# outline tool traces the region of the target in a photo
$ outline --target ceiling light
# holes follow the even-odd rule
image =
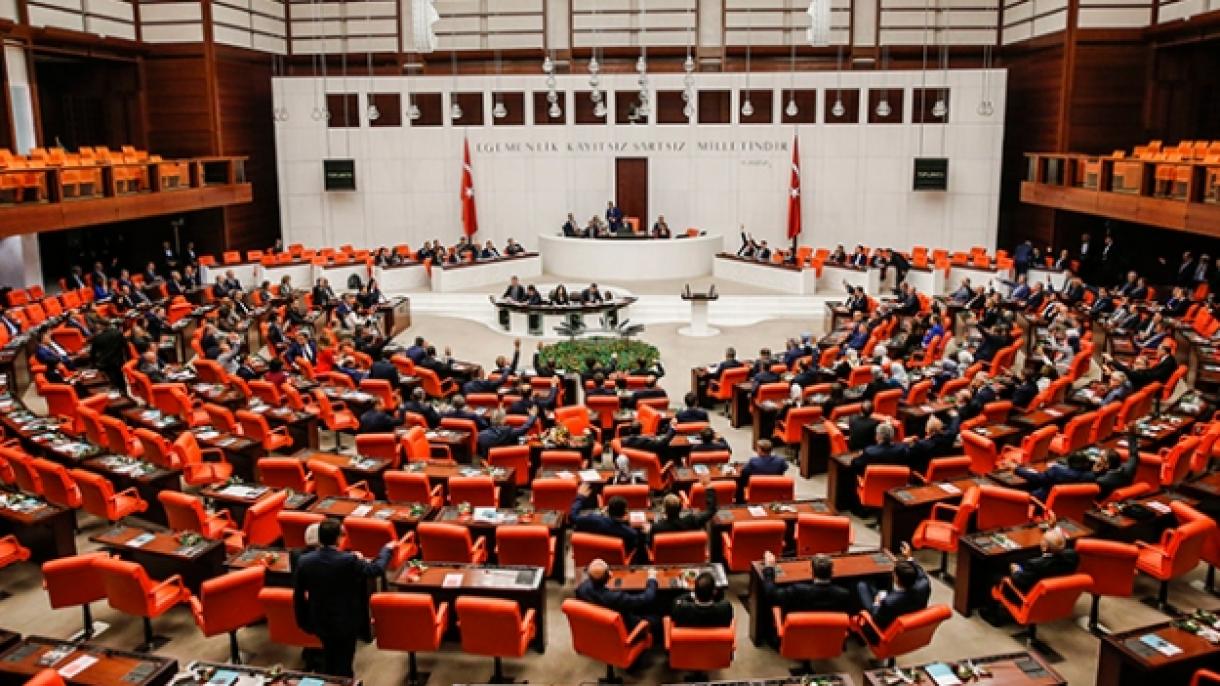
[[[411,103],[408,107],[406,113],[409,120],[415,121],[421,118],[422,114],[419,108],[415,103]]]
[[[943,99],[938,99],[934,104],[931,111],[932,115],[937,118],[944,118],[947,113],[947,108]]]
[[[786,116],[790,118],[798,116],[799,110],[797,104],[796,105],[795,100],[790,98],[786,106],[785,111]]]
[[[831,111],[833,116],[837,118],[843,117],[846,111],[841,99],[837,98],[832,107]]]
[[[557,118],[562,115],[562,111],[557,103],[552,103],[549,108],[548,113],[551,118]]]
[[[451,105],[451,112],[450,110],[452,120],[460,120],[463,116],[463,110],[459,103],[455,102]]]
[[[743,117],[751,117],[754,115],[755,111],[751,101],[747,98],[743,103],[741,107],[741,113]]]
[[[883,118],[888,117],[892,114],[892,109],[887,99],[883,98],[878,104],[875,110],[877,116]]]
[[[554,71],[554,64],[549,54],[547,54],[544,59],[542,66],[542,72],[549,74]]]
[[[502,119],[506,117],[508,113],[505,104],[501,101],[496,102],[493,108],[493,117],[497,119]]]

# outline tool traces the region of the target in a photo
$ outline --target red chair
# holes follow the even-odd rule
[[[556,540],[551,536],[548,528],[544,525],[508,525],[496,527],[496,552],[497,564],[511,566],[530,566],[543,568],[549,574],[554,567]]]
[[[1220,685],[1220,673],[1205,669],[1199,669],[1193,676],[1189,686],[1213,686]]]
[[[484,536],[472,541],[470,529],[460,525],[437,522],[422,522],[417,526],[418,540],[422,559],[426,562],[448,562],[470,564],[483,564],[487,558],[487,543]]]
[[[1115,401],[1097,410],[1097,418],[1090,432],[1088,443],[1093,444],[1099,443],[1108,439],[1114,432],[1116,426],[1118,413],[1121,410],[1122,402]]]
[[[8,535],[0,538],[0,569],[28,560],[31,554],[30,550],[22,545],[14,535]]]
[[[143,447],[143,460],[172,471],[181,470],[182,466],[178,454],[174,451],[173,444],[160,434],[150,429],[138,428],[133,432]]]
[[[570,597],[562,603],[562,610],[568,619],[572,640],[573,652],[607,664],[606,683],[616,683],[615,667],[629,669],[644,652],[651,647],[652,641],[647,622],[640,621],[629,634],[619,612],[605,608]]]
[[[1079,557],[1077,572],[1091,577],[1092,582],[1087,591],[1093,596],[1087,627],[1095,636],[1110,632],[1099,625],[1100,600],[1102,596],[1127,597],[1133,596],[1139,550],[1135,545],[1095,538],[1082,538],[1076,542],[1075,549]]]
[[[618,484],[604,486],[599,498],[601,506],[605,507],[613,497],[620,497],[627,501],[627,507],[633,509],[648,509],[651,505],[649,486],[642,484]]]
[[[355,551],[367,558],[376,559],[383,547],[391,543],[399,544],[393,551],[389,564],[389,569],[398,569],[418,552],[415,540],[415,532],[408,532],[399,538],[393,523],[386,520],[369,517],[349,517],[345,518],[342,525],[344,535],[343,544],[345,550]]]
[[[731,456],[730,452],[717,450],[718,451],[703,451],[691,452],[688,458],[688,464],[693,467],[694,465],[703,464],[707,465],[714,464],[726,464],[731,461]]]
[[[906,486],[911,480],[911,470],[907,467],[892,465],[868,465],[862,477],[857,479],[857,496],[860,503],[863,507],[879,508],[883,506],[885,493],[891,489]]]
[[[282,426],[271,429],[264,415],[246,410],[237,410],[236,418],[240,425],[243,435],[251,440],[259,442],[267,452],[276,452],[293,446],[293,439],[288,433],[287,428]]]
[[[889,417],[896,417],[900,400],[903,394],[903,389],[892,389],[877,393],[873,398],[874,414]]]
[[[284,508],[289,496],[288,491],[279,491],[268,494],[257,501],[246,510],[240,530],[228,532],[225,539],[226,551],[230,554],[237,554],[249,546],[269,546],[277,542],[282,536],[278,515]]]
[[[399,451],[399,441],[394,433],[369,433],[356,435],[355,450],[356,454],[362,456],[390,461],[390,470],[397,470],[401,462],[401,455]]]
[[[220,538],[228,531],[237,528],[228,510],[220,510],[214,513],[205,511],[202,499],[192,495],[175,491],[160,491],[157,496],[164,508],[167,518],[169,528],[176,532],[187,531],[194,531],[206,538],[215,540]]]
[[[925,474],[914,473],[915,478],[925,483],[935,483],[967,478],[971,475],[972,460],[968,457],[962,456],[936,458],[930,460]]]
[[[139,458],[143,453],[142,445],[135,438],[129,426],[121,420],[105,415],[100,415],[99,420],[106,437],[105,441],[111,452]],[[185,435],[191,432],[184,432]]]
[[[583,532],[572,532],[570,540],[576,570],[584,569],[591,562],[596,559],[601,559],[610,565],[627,565],[628,557],[623,540],[617,537],[594,534]]]
[[[851,618],[846,613],[826,612],[790,612],[785,616],[781,607],[775,605],[772,609],[778,639],[780,655],[788,659],[802,661],[805,672],[813,673],[812,661],[836,658],[842,654],[845,641],[852,627]]]
[[[203,581],[199,596],[189,597],[192,614],[197,625],[206,638],[222,633],[229,634],[231,664],[242,664],[237,635],[238,630],[261,621],[266,616],[258,599],[264,585],[265,571],[258,566],[235,571]]]
[[[702,483],[694,483],[689,492],[683,492],[679,494],[685,508],[702,509],[706,508],[706,489],[711,488],[716,494],[718,505],[726,505],[734,503],[736,495],[737,486],[735,481],[725,480],[714,480],[705,488]]]
[[[91,611],[91,603],[107,597],[104,581],[94,564],[97,560],[110,558],[109,554],[104,552],[94,552],[50,560],[42,565],[43,586],[47,593],[49,603],[52,609],[81,606],[83,618],[83,628],[79,635],[86,640],[94,635],[94,623]]]
[[[648,488],[654,491],[669,491],[672,480],[672,465],[662,466],[660,459],[655,453],[629,448],[623,448],[621,453],[628,457],[630,468],[634,471],[644,471],[648,484]]]
[[[73,468],[70,473],[80,491],[82,507],[88,513],[112,523],[132,514],[147,511],[148,503],[142,499],[134,487],[115,494],[113,484],[104,477],[96,473]]]
[[[468,653],[493,657],[495,665],[491,683],[505,683],[501,660],[505,657],[519,658],[524,655],[536,632],[536,617],[534,609],[528,609],[523,616],[517,601],[494,598],[459,596],[455,604],[461,636],[462,651]]]
[[[434,446],[429,443],[427,437],[427,430],[421,426],[414,426],[402,437],[401,446],[407,462],[428,461],[438,458],[452,461],[452,456],[448,446]]]
[[[323,646],[317,636],[301,629],[296,621],[293,597],[293,590],[289,588],[265,586],[259,594],[259,599],[263,612],[267,619],[268,635],[272,642],[280,644],[305,648],[319,649]]]
[[[109,604],[114,609],[124,613],[142,617],[144,628],[144,644],[137,649],[141,652],[151,652],[165,643],[167,639],[155,636],[153,632],[152,621],[180,603],[188,602],[191,596],[180,575],[174,575],[161,582],[153,582],[143,567],[136,563],[113,558],[100,558],[94,561],[94,566],[102,578]]]
[[[359,425],[358,420],[343,402],[332,402],[321,389],[315,389],[313,395],[318,411],[318,415],[323,425],[335,435],[335,445],[337,450],[342,447],[341,435],[345,432],[355,432]]]
[[[362,481],[349,485],[341,468],[321,460],[313,459],[308,461],[307,467],[313,478],[316,495],[321,498],[338,496],[363,500],[374,500],[374,494],[366,481]]]
[[[408,670],[407,681],[411,684],[427,684],[430,673],[418,671],[416,652],[439,652],[449,621],[449,605],[446,601],[436,605],[429,594],[386,592],[373,594],[370,599],[370,611],[375,630],[377,647],[382,650],[390,650],[408,653]]]
[[[1170,581],[1191,571],[1197,566],[1201,558],[1203,547],[1214,534],[1216,529],[1216,523],[1182,502],[1175,501],[1170,504],[1180,523],[1178,527],[1165,530],[1158,544],[1150,544],[1137,540],[1136,545],[1140,548],[1137,566],[1139,570],[1161,582],[1157,598],[1157,606],[1163,610],[1169,609],[1168,598],[1168,586]]]
[[[948,572],[948,555],[957,553],[960,538],[967,533],[970,520],[978,506],[980,492],[979,488],[968,488],[959,504],[935,503],[930,517],[919,524],[912,538],[912,547],[918,550],[930,548],[941,552],[941,560],[938,572],[941,577],[947,580],[951,578]]]
[[[653,538],[650,556],[654,564],[703,564],[708,562],[709,558],[708,546],[709,538],[705,530],[662,533],[656,534]]]
[[[37,475],[42,487],[42,497],[50,503],[70,510],[80,508],[82,504],[82,499],[80,490],[67,469],[61,465],[41,458],[34,458],[30,463]]]
[[[999,457],[994,442],[972,430],[962,430],[960,435],[964,451],[971,460],[971,471],[975,474],[984,475],[996,470]]]
[[[531,470],[530,465],[530,447],[526,445],[518,446],[503,446],[491,448],[488,452],[486,462],[489,466],[513,469],[513,480],[516,486],[527,486],[530,481]]]
[[[734,387],[738,384],[747,381],[750,369],[744,366],[725,370],[721,375],[719,380],[712,379],[708,384],[707,397],[714,400],[724,402],[731,401]]]
[[[1097,412],[1086,412],[1071,418],[1065,426],[1063,431],[1050,443],[1050,452],[1055,455],[1063,456],[1080,450],[1088,444],[1091,431],[1097,419]]]
[[[751,476],[745,488],[745,501],[749,504],[763,504],[775,502],[790,501],[795,497],[795,483],[793,477],[783,476],[758,475]]]
[[[306,512],[283,510],[277,514],[277,518],[282,534],[284,547],[290,549],[298,549],[307,547],[306,532],[311,525],[319,524],[326,519],[325,515]]]
[[[839,553],[847,551],[854,539],[850,518],[843,516],[824,515],[812,513],[802,513],[798,515],[796,527],[797,556],[810,556],[822,553]]]
[[[442,381],[438,376],[435,371],[427,368],[416,366],[413,373],[420,378],[420,385],[431,398],[446,398],[457,393],[459,389],[455,380],[448,378]]]
[[[190,485],[199,485],[212,484],[228,480],[232,476],[233,466],[228,463],[223,451],[217,448],[201,448],[198,443],[194,434],[190,431],[183,431],[174,442],[173,449],[181,462],[184,480]],[[213,456],[216,461],[205,461],[206,456]]]
[[[468,503],[473,507],[497,507],[497,490],[493,476],[469,476],[467,477],[451,477],[448,483],[450,504]]]
[[[33,677],[24,682],[24,686],[65,686],[64,680],[56,670],[51,668],[40,669]]]
[[[572,503],[575,499],[579,488],[579,481],[575,478],[570,479],[562,478],[540,478],[534,480],[532,484],[531,503],[537,511],[548,510],[564,512],[570,509]]]
[[[671,617],[666,616],[663,621],[666,648],[669,652],[669,664],[671,669],[695,672],[701,676],[712,670],[725,669],[731,666],[736,645],[735,620],[727,627],[674,627]]]
[[[1075,522],[1083,522],[1085,513],[1092,508],[1100,493],[1100,487],[1096,484],[1085,484],[1061,484],[1053,486],[1048,495],[1045,505],[1045,509],[1054,513],[1057,519],[1069,519]]]
[[[426,474],[400,471],[386,471],[383,477],[385,484],[387,500],[391,502],[410,503],[419,503],[434,508],[440,508],[444,505],[443,484],[431,485],[429,478]]]
[[[760,521],[738,521],[733,523],[729,531],[722,533],[722,550],[729,570],[733,572],[747,572],[753,561],[763,559],[764,553],[784,550],[784,540],[786,529],[784,522],[776,520],[762,520]]]
[[[1074,611],[1074,607],[1081,594],[1089,590],[1093,583],[1093,577],[1083,573],[1065,576],[1045,578],[1038,582],[1026,593],[1021,593],[1012,582],[1010,577],[1006,577],[992,592],[993,597],[1005,607],[1017,623],[1027,628],[1016,636],[1026,638],[1027,645],[1045,654],[1054,655],[1054,651],[1037,639],[1036,629],[1038,624],[1055,621],[1071,617]]]
[[[569,471],[576,472],[584,468],[584,457],[579,451],[559,450],[543,450],[540,455],[540,469],[554,471]]]
[[[1162,461],[1162,468],[1160,480],[1162,486],[1169,487],[1181,482],[1188,474],[1193,456],[1200,442],[1199,436],[1188,436],[1180,439],[1171,447],[1165,447],[1157,452]]]
[[[311,478],[307,473],[303,464],[299,459],[288,457],[269,457],[259,459],[256,464],[257,475],[260,483],[273,488],[290,489],[299,493],[313,493],[315,485]]]
[[[878,637],[877,641],[868,645],[874,657],[885,662],[887,667],[893,667],[896,656],[911,652],[930,644],[938,626],[952,616],[952,610],[946,605],[934,605],[920,611],[899,616],[883,631],[878,628],[867,611],[861,612],[855,619],[857,631],[866,637],[869,632]],[[863,627],[869,627],[868,633]]]
[[[980,493],[975,525],[979,531],[984,531],[1017,526],[1030,521],[1030,505],[1033,499],[1027,492],[995,486],[985,485],[980,487]]]

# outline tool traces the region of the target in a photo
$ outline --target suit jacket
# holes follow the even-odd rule
[[[697,602],[692,593],[680,597],[675,600],[671,615],[674,625],[684,627],[727,627],[733,622],[733,610],[728,601],[721,599],[705,604]]]
[[[368,378],[389,381],[392,387],[397,387],[398,383],[398,372],[396,367],[387,360],[381,359],[373,362],[369,369]]]
[[[891,442],[892,443],[879,444],[875,443],[864,448],[859,455],[852,459],[851,464],[852,471],[862,475],[867,467],[871,465],[904,465],[908,463],[910,448],[905,443]]]
[[[675,421],[679,423],[698,422],[707,422],[709,419],[708,413],[701,408],[685,408],[678,411],[675,415]]]
[[[324,547],[306,554],[300,558],[294,577],[294,608],[296,621],[299,627],[320,637],[345,637],[358,635],[367,628],[368,620],[366,597],[367,579],[381,576],[389,561],[390,550],[384,547],[375,561],[360,560],[354,553],[341,551],[331,547]]]
[[[721,377],[724,371],[744,366],[744,364],[739,360],[734,359],[730,360],[727,359],[720,362],[714,371],[709,374],[711,378],[718,381]]]
[[[442,419],[447,418],[467,419],[473,421],[479,431],[481,431],[488,428],[489,424],[486,418],[476,413],[466,410],[451,410],[442,415]]]
[[[519,284],[515,286],[511,285],[507,287],[502,296],[503,298],[515,301],[524,301],[526,297],[526,288]]]
[[[874,603],[872,607],[868,609],[875,624],[882,630],[886,629],[894,620],[900,616],[921,610],[927,607],[930,598],[931,588],[928,578],[921,566],[915,563],[915,567],[919,575],[910,589],[893,589],[878,603]]]
[[[771,567],[763,567],[763,593],[771,603],[782,608],[785,613],[794,612],[840,612],[849,613],[855,610],[855,601],[851,593],[845,588],[832,583],[800,582],[781,585],[775,583],[776,571]]]
[[[406,401],[403,405],[405,411],[415,413],[423,416],[429,428],[436,428],[440,422],[440,415],[432,405],[428,403],[421,403],[413,401]]]
[[[788,467],[787,461],[781,457],[775,455],[761,456],[756,455],[752,457],[742,469],[740,476],[740,482],[743,487],[749,482],[749,478],[754,475],[783,475]]]
[[[1077,568],[1079,560],[1076,550],[1066,549],[1059,553],[1047,554],[1019,563],[1019,569],[1011,575],[1014,586],[1023,593],[1027,592],[1043,579],[1073,574]]]
[[[296,340],[289,344],[285,356],[290,362],[294,362],[298,357],[304,357],[312,363],[310,364],[316,364],[318,357],[316,343],[310,339],[303,347]]]
[[[121,367],[126,358],[126,341],[122,334],[117,327],[110,327],[103,330],[94,337],[91,342],[91,354],[94,365],[103,370]]]
[[[537,420],[537,415],[530,417],[522,426],[515,427],[505,424],[480,430],[477,440],[478,453],[485,456],[491,448],[516,444],[520,438],[526,434]]]
[[[690,511],[674,519],[663,517],[655,520],[651,528],[651,534],[654,538],[657,534],[689,531],[693,531],[704,528],[716,513],[718,507],[716,490],[708,487],[705,491],[705,508],[700,511]]]
[[[655,609],[658,582],[654,579],[648,580],[645,591],[631,592],[615,590],[610,587],[613,582],[599,585],[588,578],[578,585],[575,594],[578,599],[618,612],[622,616],[628,632],[632,631],[645,614],[651,614]]]
[[[850,419],[848,429],[848,450],[859,450],[876,443],[876,428],[880,422],[876,417],[856,415]]]
[[[595,302],[597,303],[604,302],[604,296],[601,291],[594,292],[590,289],[583,289],[580,294],[580,302],[585,303]]]
[[[364,412],[360,417],[358,431],[359,434],[373,433],[392,433],[395,429],[403,424],[403,419],[382,411],[373,408]]]
[[[596,501],[589,502],[585,497],[579,495],[574,500],[570,509],[570,520],[574,530],[619,538],[623,543],[629,561],[635,552],[643,547],[643,535],[625,521],[621,522],[613,519],[599,510],[593,509],[596,505]]]

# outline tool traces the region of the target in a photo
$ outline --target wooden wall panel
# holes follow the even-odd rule
[[[150,150],[165,157],[210,155],[219,152],[219,142],[213,116],[213,106],[210,93],[208,62],[199,45],[199,53],[159,51],[149,55],[144,62],[144,73],[147,95],[148,146]]]
[[[246,173],[253,186],[254,199],[250,204],[229,207],[224,210],[226,244],[228,249],[262,249],[270,246],[279,235],[280,228],[274,124],[272,116],[271,66],[269,57],[263,54],[244,50],[217,48],[215,68],[220,145],[220,154],[247,156]]]
[[[1069,138],[1063,145],[1064,149],[1090,153],[1107,153],[1115,149],[1129,149],[1147,136],[1142,118],[1148,51],[1144,45],[1127,43],[1091,43],[1079,42],[1076,47],[1075,75],[1069,104],[1070,114]]]

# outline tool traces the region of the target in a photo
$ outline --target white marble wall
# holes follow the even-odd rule
[[[649,211],[664,214],[674,229],[693,227],[728,236],[734,248],[739,224],[773,244],[784,242],[791,141],[799,133],[804,184],[803,242],[815,245],[856,242],[907,247],[914,243],[958,249],[995,244],[1003,129],[1005,71],[990,72],[991,116],[977,114],[984,81],[981,70],[952,70],[948,73],[882,72],[842,74],[841,88],[905,87],[905,121],[911,122],[912,88],[949,86],[950,122],[944,125],[822,124],[823,103],[840,83],[834,73],[754,74],[751,88],[774,88],[777,119],[781,88],[818,88],[818,123],[813,125],[586,125],[542,126],[418,127],[329,129],[310,115],[323,93],[400,92],[405,109],[408,92],[467,92],[495,88],[495,77],[352,78],[290,78],[278,80],[274,94],[289,110],[289,120],[275,125],[285,242],[319,246],[349,243],[369,246],[453,239],[460,230],[459,182],[463,135],[471,142],[481,238],[503,243],[509,235],[535,249],[537,234],[556,232],[568,210],[582,220],[603,209],[614,192],[614,158],[645,155],[650,158]],[[912,192],[913,157],[950,157],[949,192]],[[358,192],[324,192],[322,186],[322,159],[355,158]],[[697,80],[700,89],[733,89],[745,86],[742,74],[705,74]],[[508,91],[545,90],[539,77],[502,77],[498,88]],[[681,75],[651,75],[652,89],[681,90]],[[634,89],[635,75],[603,76],[603,89]],[[587,76],[563,76],[560,90],[587,90]],[[770,151],[707,150],[762,142]],[[484,121],[491,122],[491,97],[486,96]],[[526,121],[532,121],[532,101],[526,97]]]

